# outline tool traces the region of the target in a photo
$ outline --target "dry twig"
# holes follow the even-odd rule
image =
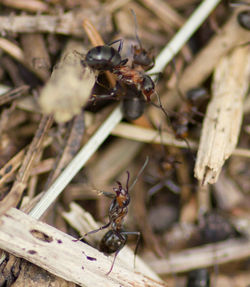
[[[226,159],[230,157],[237,143],[243,114],[243,102],[249,86],[250,68],[250,55],[248,46],[235,49],[230,55],[221,59],[214,74],[213,91],[213,96],[209,104],[203,125],[202,132],[195,169],[195,177],[204,184],[216,182],[220,173],[222,167]]]

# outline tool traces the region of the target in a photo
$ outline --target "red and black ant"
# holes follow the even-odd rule
[[[85,62],[91,67],[98,70],[103,71],[109,71],[117,76],[117,81],[126,85],[134,85],[139,92],[140,90],[145,97],[149,102],[152,94],[154,93],[155,87],[153,80],[141,70],[127,66],[128,59],[121,59],[120,51],[122,50],[124,40],[120,39],[115,41],[108,45],[99,46],[95,47],[88,51],[85,58]],[[137,66],[141,66],[141,61],[139,53],[142,52],[146,62],[146,50],[138,49],[136,57],[136,62],[135,62]],[[120,41],[120,43],[117,51],[111,45]]]
[[[138,173],[138,174],[132,185],[129,188],[129,181],[130,175],[127,170],[127,177],[126,188],[123,188],[122,184],[117,180],[118,187],[113,188],[114,193],[106,192],[101,192],[108,197],[113,198],[109,210],[109,222],[105,225],[95,230],[93,230],[87,233],[82,237],[77,240],[83,239],[86,235],[92,234],[109,227],[111,228],[103,237],[100,243],[100,251],[109,254],[115,253],[113,261],[110,269],[106,275],[110,274],[112,270],[117,256],[120,251],[126,244],[128,235],[137,235],[137,242],[135,250],[135,256],[137,251],[140,238],[140,232],[134,231],[127,231],[123,230],[123,223],[124,219],[128,212],[128,207],[130,200],[129,189],[131,190],[133,188],[139,177],[145,168],[148,162],[148,157],[143,166]]]
[[[135,18],[136,27],[135,32],[138,45],[131,46],[133,57],[131,66],[127,65],[128,59],[122,59],[120,53],[123,46],[123,40],[121,39],[114,41],[108,45],[98,46],[93,48],[86,53],[85,62],[89,66],[100,71],[108,71],[117,76],[117,85],[108,93],[110,94],[99,97],[94,97],[89,101],[94,101],[99,98],[114,99],[120,90],[122,90],[123,100],[123,109],[125,118],[132,120],[141,116],[144,111],[145,101],[151,102],[151,97],[155,92],[155,86],[154,82],[149,75],[146,75],[145,72],[154,66],[154,59],[152,51],[147,51],[143,48],[137,33],[137,26],[136,17],[133,11],[132,12]],[[110,46],[119,42],[119,46],[117,50]],[[159,106],[153,103],[151,104],[163,110],[158,96]]]

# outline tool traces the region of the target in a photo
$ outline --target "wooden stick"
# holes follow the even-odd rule
[[[212,98],[207,109],[206,115],[204,120],[195,168],[195,177],[204,184],[211,183],[215,183],[217,180],[225,160],[229,158],[236,146],[240,130],[243,112],[244,99],[248,89],[250,73],[250,55],[248,47],[241,47],[236,49],[229,55],[223,58],[218,65],[214,75],[213,86],[213,93]]]
[[[213,265],[218,264],[224,264],[229,262],[241,260],[246,259],[250,256],[250,241],[245,239],[232,239],[220,243],[208,244],[204,246],[189,249],[175,253],[170,253],[167,259],[160,259],[162,260],[155,259],[145,260],[158,274],[172,274],[182,272],[186,272],[195,269],[213,266]]]
[[[121,285],[125,287],[134,286],[162,287],[167,285],[148,277],[139,272],[135,272],[131,266],[123,266],[116,264],[109,276],[105,275],[109,269],[112,259],[106,256],[102,253],[86,244],[80,242],[73,242],[74,238],[44,223],[37,221],[24,213],[16,209],[11,209],[5,215],[0,218],[0,248],[17,256],[25,259],[39,266],[53,274],[85,287],[90,286],[102,287],[104,286],[117,287]],[[119,258],[117,258],[117,263],[119,262]],[[122,252],[118,255],[122,256]]]

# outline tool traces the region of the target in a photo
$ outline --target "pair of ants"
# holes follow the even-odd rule
[[[136,30],[136,38],[139,46],[132,46],[132,50],[133,58],[131,67],[127,65],[128,60],[127,58],[123,59],[120,54],[123,46],[123,40],[121,39],[115,41],[107,45],[97,46],[89,50],[85,57],[85,61],[88,66],[99,71],[109,71],[117,76],[117,83],[107,96],[101,96],[101,98],[115,98],[120,87],[121,83],[124,89],[120,92],[124,92],[123,103],[123,112],[126,119],[131,120],[137,119],[139,117],[143,114],[145,101],[149,102],[156,107],[161,109],[169,120],[169,116],[162,105],[158,95],[157,96],[159,105],[155,104],[151,102],[151,97],[155,92],[155,85],[153,80],[145,72],[154,66],[154,58],[151,51],[147,51],[143,48]],[[188,132],[188,126],[192,121],[193,114],[198,114],[196,105],[206,94],[206,90],[199,88],[190,91],[187,95],[186,103],[183,110],[178,113],[173,113],[170,122],[177,139],[186,140]],[[116,43],[120,43],[117,50],[111,46]],[[92,97],[92,101],[96,100],[96,97]]]
[[[85,61],[88,66],[94,69],[102,72],[105,71],[109,71],[117,77],[117,82],[115,87],[111,90],[107,96],[103,96],[100,98],[116,98],[118,92],[124,94],[123,101],[123,112],[125,117],[130,120],[136,119],[143,114],[145,101],[150,102],[150,97],[155,91],[155,85],[151,77],[145,74],[145,72],[154,66],[154,58],[151,52],[147,52],[143,47],[136,33],[136,36],[139,46],[132,46],[132,50],[133,58],[131,68],[128,64],[128,58],[122,59],[120,53],[123,47],[123,40],[121,39],[115,41],[107,45],[97,46],[89,50],[85,57]],[[113,48],[112,45],[118,43],[119,43],[118,49]],[[90,100],[96,100],[95,97]]]
[[[136,255],[139,244],[140,236],[140,232],[136,231],[125,231],[123,228],[123,223],[124,219],[128,212],[128,207],[130,200],[129,190],[131,191],[138,179],[141,174],[144,170],[149,160],[147,156],[144,164],[138,173],[133,183],[129,186],[130,173],[127,170],[127,177],[126,186],[124,189],[120,181],[116,181],[118,187],[113,188],[114,193],[106,192],[101,192],[106,196],[113,199],[110,205],[108,213],[109,217],[109,222],[105,225],[95,230],[93,230],[87,233],[82,237],[77,240],[78,241],[86,237],[87,235],[95,233],[107,228],[110,227],[110,230],[106,232],[101,240],[100,244],[99,249],[106,254],[110,254],[115,253],[113,261],[111,267],[106,275],[110,274],[113,268],[116,258],[118,254],[125,245],[127,241],[128,235],[137,235],[137,241],[135,250],[134,254]]]

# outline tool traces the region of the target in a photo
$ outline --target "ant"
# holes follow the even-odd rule
[[[93,48],[89,50],[85,58],[85,62],[92,68],[102,71],[109,71],[117,76],[117,81],[125,84],[126,85],[132,85],[136,86],[137,90],[142,92],[149,103],[150,97],[154,92],[155,86],[153,80],[147,75],[142,71],[132,68],[126,65],[129,59],[121,59],[120,50],[121,52],[124,40],[120,39],[115,41],[108,45],[98,46]],[[120,42],[119,46],[117,51],[111,45],[118,42]]]
[[[199,88],[194,88],[189,90],[186,95],[185,103],[182,106],[178,113],[174,114],[172,118],[171,123],[176,138],[187,142],[187,138],[189,130],[189,124],[195,124],[196,122],[193,118],[194,115],[202,116],[203,118],[204,114],[198,111],[198,108],[207,97],[207,90],[201,87],[197,87]]]
[[[145,74],[145,72],[154,66],[154,58],[151,51],[149,52],[143,48],[137,33],[137,26],[136,17],[134,11],[132,10],[135,20],[135,32],[138,45],[131,47],[133,57],[131,66],[127,65],[128,59],[122,59],[120,53],[123,46],[123,40],[120,39],[113,42],[108,45],[98,46],[89,50],[85,58],[85,62],[91,67],[100,71],[109,71],[117,76],[117,85],[110,91],[109,96],[103,96],[100,98],[115,98],[121,85],[125,93],[123,105],[124,105],[123,109],[125,117],[130,120],[136,119],[142,115],[144,111],[145,100],[150,103],[151,97],[155,91],[155,85],[151,77]],[[117,50],[110,46],[116,43],[120,43]],[[158,106],[152,103],[154,105],[162,109],[162,105]],[[95,96],[90,100],[96,100]],[[131,113],[127,112],[132,109]]]
[[[181,164],[181,162],[177,161],[175,156],[170,154],[166,154],[165,156],[162,156],[156,160],[157,167],[156,171],[158,172],[149,176],[149,183],[154,184],[148,191],[147,194],[148,200],[163,188],[166,188],[175,194],[177,194],[180,192],[180,188],[174,181],[173,177],[175,173],[176,168],[178,164]]]
[[[82,237],[77,240],[78,241],[82,239],[87,235],[92,234],[109,227],[111,228],[103,237],[100,243],[100,251],[109,254],[115,253],[113,261],[110,270],[106,274],[106,276],[110,274],[112,270],[117,256],[120,251],[126,244],[128,235],[137,235],[137,241],[135,251],[135,255],[136,255],[140,238],[140,232],[134,231],[125,231],[123,228],[123,223],[124,219],[128,212],[128,207],[130,200],[129,189],[131,190],[133,188],[139,177],[145,168],[148,162],[148,156],[143,166],[138,173],[136,178],[130,187],[129,186],[130,173],[127,170],[127,177],[126,186],[124,189],[120,181],[116,181],[118,187],[113,188],[114,193],[106,192],[102,192],[104,195],[113,199],[110,205],[108,215],[109,213],[109,222],[105,225],[95,230],[93,230],[87,233]]]

